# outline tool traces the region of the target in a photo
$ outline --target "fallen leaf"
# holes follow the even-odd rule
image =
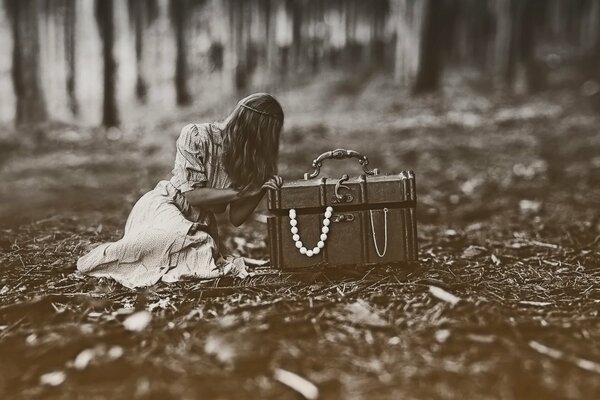
[[[54,309],[57,314],[60,314],[66,311],[68,305],[57,303],[52,302],[51,305]]]
[[[347,322],[358,325],[380,327],[387,326],[388,322],[381,317],[366,301],[360,299],[352,303],[348,304],[343,307],[344,315],[341,319]]]
[[[41,375],[40,378],[40,383],[44,385],[53,386],[58,386],[62,384],[66,379],[66,375],[64,371],[54,371]]]
[[[541,354],[545,355],[551,358],[558,360],[562,360],[569,361],[573,363],[580,368],[591,372],[600,373],[600,363],[567,354],[560,350],[552,348],[534,340],[529,342],[529,346],[534,350]]]
[[[208,337],[205,343],[204,350],[206,353],[213,356],[222,363],[230,365],[233,365],[237,355],[237,351],[231,343],[227,341],[220,335],[215,335],[213,334]]]
[[[446,291],[445,290],[435,286],[429,286],[429,293],[440,300],[444,301],[453,305],[456,305],[461,299],[458,297]]]
[[[453,237],[458,235],[457,231],[453,229],[448,229],[445,231],[445,235],[449,237]]]
[[[164,297],[166,298],[161,298],[159,299],[155,302],[148,305],[148,307],[149,311],[153,311],[154,309],[159,308],[165,310],[173,306],[169,297]]]
[[[104,313],[92,311],[87,314],[87,316],[89,319],[96,320],[100,318],[103,314]]]
[[[474,258],[482,254],[487,251],[487,249],[483,247],[479,246],[475,246],[471,245],[464,250],[462,256],[463,258],[467,258],[469,259]]]
[[[493,343],[496,339],[494,335],[484,334],[469,333],[468,335],[467,333],[467,338],[472,341],[480,343],[487,343],[485,344]]]
[[[115,345],[116,346],[113,346],[109,349],[107,354],[110,360],[115,360],[123,356],[124,352],[124,351],[123,347]]]
[[[563,352],[559,350],[549,347],[541,343],[534,340],[533,340],[529,342],[529,346],[534,350],[540,353],[555,359],[562,359],[563,357]]]
[[[493,264],[497,266],[501,264],[501,263],[500,259],[495,255],[493,254],[491,255],[491,259],[493,263]]]
[[[519,202],[519,208],[522,214],[536,214],[540,212],[542,206],[542,202],[529,200],[524,199]]]
[[[124,320],[123,325],[127,330],[135,332],[139,332],[143,330],[148,326],[152,319],[152,314],[147,311],[140,311],[131,315]]]
[[[93,349],[85,349],[79,353],[73,362],[73,366],[75,369],[82,370],[86,368],[95,357],[97,352]]]
[[[437,330],[434,335],[436,341],[440,343],[443,343],[447,341],[451,334],[450,330],[446,329],[439,329],[441,330]]]
[[[99,364],[113,361],[121,357],[124,353],[123,347],[115,345],[109,348],[104,344],[98,344],[93,348],[89,348],[82,351],[78,354],[71,365],[74,368],[78,370],[83,370],[92,364]]]
[[[274,379],[279,382],[285,385],[294,390],[300,394],[305,398],[309,400],[313,400],[317,399],[319,395],[319,391],[316,385],[304,378],[294,373],[277,367],[274,371]]]
[[[116,310],[112,313],[113,316],[122,315],[129,315],[135,312],[135,309],[133,308],[127,308],[123,307],[125,308],[120,308]]]

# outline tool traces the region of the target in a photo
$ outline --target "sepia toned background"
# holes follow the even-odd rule
[[[600,286],[600,0],[4,0],[0,2],[0,398],[299,398],[314,398],[311,384],[282,382],[282,368],[314,384],[321,398],[548,399],[595,398],[600,390],[600,325],[598,318]],[[255,91],[270,91],[280,100],[285,112],[278,170],[285,180],[300,179],[320,153],[337,148],[355,149],[368,156],[371,166],[389,174],[414,169],[418,187],[419,265],[307,272],[296,277],[275,273],[246,280],[188,281],[133,291],[106,280],[76,275],[75,262],[90,247],[120,238],[131,206],[160,180],[169,178],[175,153],[175,141],[184,125],[223,119],[239,99]],[[232,254],[268,261],[264,203],[249,222],[237,229],[220,216],[223,243]],[[360,173],[359,166],[348,160],[327,162],[320,175],[331,178]]]
[[[90,125],[104,124],[110,126],[143,118],[145,110],[153,110],[153,115],[166,116],[181,105],[211,103],[226,96],[255,89],[278,91],[325,80],[328,72],[345,73],[365,81],[384,77],[397,86],[417,93],[441,91],[443,85],[456,81],[490,90],[526,93],[564,85],[582,89],[589,97],[597,93],[600,6],[597,1],[529,0],[450,1],[386,0],[360,1],[278,0],[159,0],[95,1],[41,0],[34,2],[5,0],[0,11],[0,89],[0,121],[26,123],[48,120],[73,121]]]

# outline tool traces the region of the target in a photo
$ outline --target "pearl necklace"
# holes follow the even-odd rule
[[[289,215],[291,228],[292,238],[294,240],[296,248],[299,250],[300,254],[306,255],[308,257],[319,254],[322,248],[324,248],[328,235],[330,222],[330,218],[332,217],[333,208],[329,205],[324,213],[324,217],[322,224],[320,239],[315,247],[311,250],[306,248],[302,242],[300,237],[299,230],[297,226],[296,213],[296,209],[289,209]]]

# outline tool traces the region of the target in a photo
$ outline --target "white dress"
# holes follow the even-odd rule
[[[102,244],[80,258],[77,263],[78,271],[92,276],[112,278],[129,288],[149,286],[159,281],[174,282],[183,277],[212,278],[229,273],[243,275],[245,271],[242,259],[216,264],[220,257],[217,244],[218,236],[214,214],[191,206],[182,194],[197,187],[228,188],[231,183],[221,163],[223,149],[221,131],[213,124],[191,124],[184,127],[177,142],[177,152],[171,181],[160,181],[153,190],[145,194],[134,206],[127,220],[123,238],[115,242]]]

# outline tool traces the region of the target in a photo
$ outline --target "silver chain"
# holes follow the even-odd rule
[[[388,232],[387,215],[389,211],[387,207],[383,209],[384,213],[384,246],[382,254],[378,248],[376,236],[374,227],[373,216],[373,210],[369,210],[370,212],[370,218],[372,234],[374,246],[378,256],[383,259],[387,251],[388,239]]]

